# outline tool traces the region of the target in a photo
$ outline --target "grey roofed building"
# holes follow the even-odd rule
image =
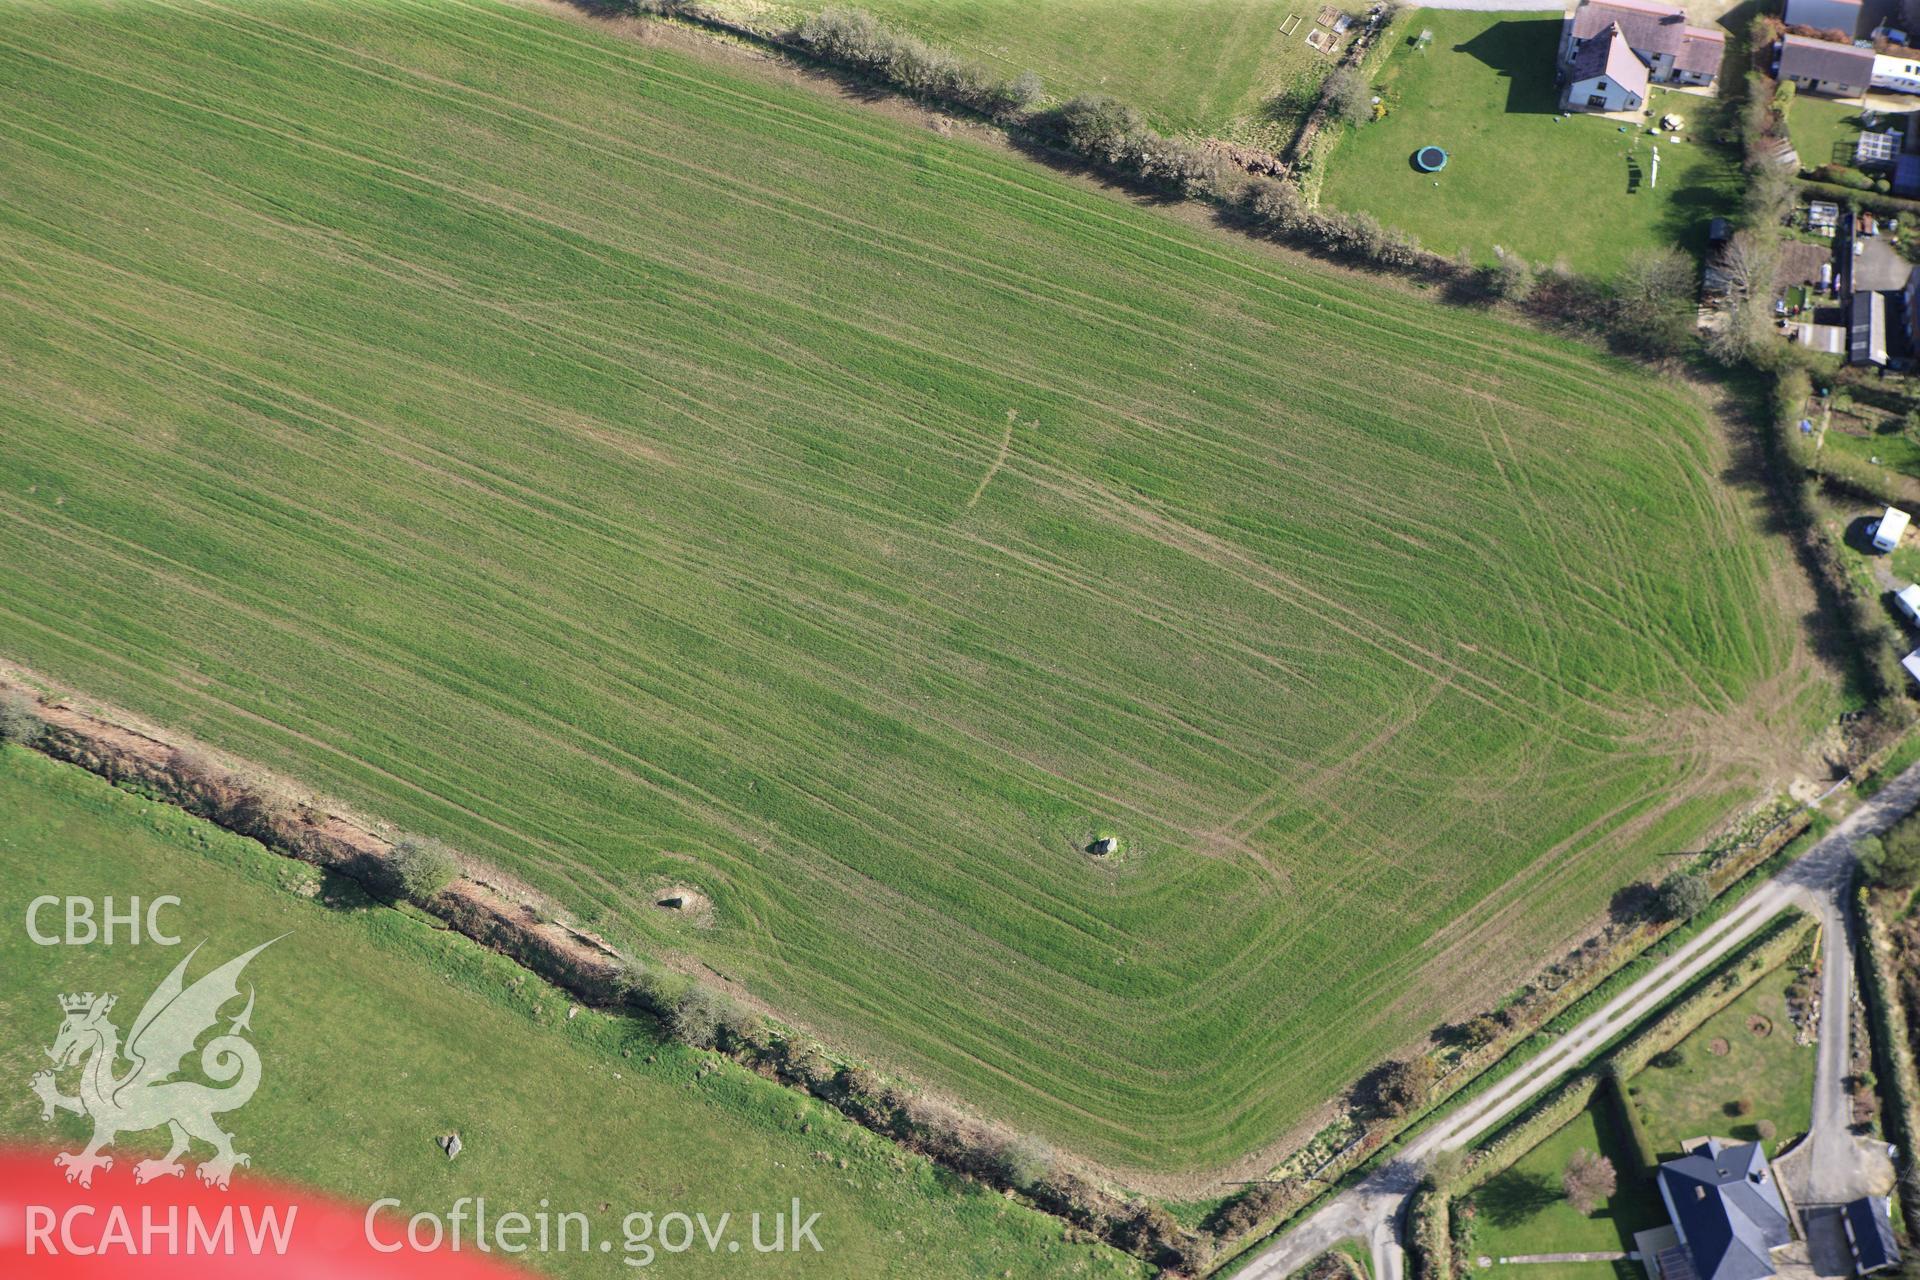
[[[1636,107],[1645,100],[1648,87],[1648,67],[1631,48],[1616,24],[1579,47],[1569,69],[1570,92],[1581,89],[1591,81],[1609,78],[1634,100],[1606,104],[1608,109],[1626,109]]]
[[[1696,58],[1710,49],[1715,69],[1724,48],[1724,33],[1688,25],[1684,10],[1652,0],[1587,0],[1575,10],[1573,32],[1575,40],[1584,41],[1600,34],[1608,27],[1617,24],[1621,27],[1630,47],[1652,53],[1663,53],[1679,57],[1691,44],[1702,46],[1693,53]]]
[[[1884,1197],[1866,1197],[1847,1203],[1843,1210],[1845,1227],[1854,1261],[1856,1274],[1864,1275],[1898,1265],[1899,1253],[1891,1225],[1889,1201]]]
[[[1560,58],[1562,68],[1571,68],[1579,51],[1617,26],[1626,44],[1647,65],[1652,83],[1710,84],[1717,76],[1725,50],[1725,32],[1687,24],[1685,11],[1654,0],[1582,0],[1578,7],[1564,14]]]
[[[1877,290],[1856,288],[1851,295],[1848,314],[1849,324],[1848,364],[1886,366],[1888,358],[1885,311],[1886,293]]]
[[[1791,33],[1782,39],[1777,69],[1779,78],[1793,81],[1803,87],[1843,94],[1863,91],[1872,81],[1874,63],[1873,48],[1830,42]]]
[[[1700,1280],[1763,1280],[1776,1274],[1771,1252],[1793,1241],[1787,1211],[1760,1143],[1724,1144],[1712,1138],[1688,1155],[1661,1165],[1657,1180],[1671,1220]]]

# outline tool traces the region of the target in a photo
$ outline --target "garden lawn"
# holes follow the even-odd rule
[[[1901,504],[1910,504],[1920,497],[1920,445],[1905,433],[1895,419],[1865,436],[1829,429],[1822,438],[1821,461],[1833,460],[1835,466],[1846,465],[1851,468],[1841,474],[1857,477],[1862,491],[1884,495],[1886,500]]]
[[[188,980],[269,939],[279,938],[248,966],[241,985],[257,995],[250,1025],[263,1067],[259,1090],[247,1105],[222,1117],[256,1174],[329,1192],[358,1208],[388,1195],[444,1215],[460,1196],[484,1196],[493,1211],[585,1211],[597,1237],[617,1238],[630,1210],[675,1211],[769,1215],[795,1197],[819,1215],[820,1248],[765,1259],[695,1251],[659,1261],[676,1275],[1137,1277],[1148,1268],[1106,1247],[1063,1241],[1060,1223],[910,1155],[820,1105],[732,1065],[658,1039],[645,1024],[588,1011],[569,1019],[569,999],[487,950],[364,897],[354,888],[195,819],[13,746],[0,751],[0,1014],[0,1071],[20,1084],[0,1097],[0,1137],[73,1150],[89,1130],[77,1115],[46,1123],[26,1086],[61,1024],[60,992],[111,991],[120,997],[113,1019],[125,1034],[150,991],[198,944]],[[21,925],[30,899],[42,894],[179,900],[160,919],[185,945],[36,946]],[[130,1179],[134,1157],[164,1151],[165,1132],[126,1135],[96,1190]],[[626,1270],[600,1253],[526,1256],[555,1275],[606,1277]],[[465,1149],[450,1163],[433,1139],[459,1132]]]
[[[1684,1139],[1716,1135],[1746,1142],[1761,1137],[1760,1122],[1770,1121],[1776,1133],[1765,1142],[1771,1155],[1809,1128],[1816,1047],[1795,1044],[1784,993],[1796,973],[1791,962],[1763,978],[1733,1003],[1697,1028],[1680,1046],[1684,1064],[1677,1067],[1650,1066],[1630,1081],[1632,1093],[1653,1144],[1664,1160],[1678,1156]],[[1771,1034],[1756,1037],[1746,1026],[1756,1014],[1771,1022]],[[1729,1106],[1741,1098],[1751,1103],[1751,1114],[1736,1116]],[[1723,1057],[1709,1047],[1719,1039],[1729,1048]]]
[[[1599,1093],[1585,1111],[1470,1195],[1475,1214],[1474,1253],[1497,1257],[1519,1254],[1630,1251],[1634,1233],[1667,1221],[1654,1181],[1633,1176],[1635,1165],[1629,1144],[1611,1112],[1612,1102]],[[1611,1159],[1616,1171],[1616,1193],[1589,1217],[1576,1211],[1562,1192],[1562,1176],[1573,1153],[1583,1148]],[[1591,1263],[1567,1266],[1565,1280],[1606,1280],[1612,1273],[1611,1264]],[[1531,1280],[1537,1268],[1501,1273],[1513,1280]]]
[[[1033,70],[1057,100],[1092,91],[1109,94],[1142,110],[1161,130],[1233,137],[1280,148],[1313,101],[1319,85],[1336,60],[1307,46],[1320,5],[1299,0],[979,0],[863,0],[857,7],[1008,77]],[[794,22],[826,5],[804,1],[717,0],[716,8],[766,21]],[[1286,36],[1279,31],[1290,15],[1301,23]],[[1349,2],[1334,7],[1363,13],[1365,5]]]
[[[1751,745],[1805,742],[1832,695],[1800,636],[1804,586],[1753,491],[1728,489],[1725,441],[1686,389],[1567,341],[1181,222],[984,145],[948,138],[732,57],[620,39],[594,23],[485,0],[269,6],[154,3],[20,9],[0,31],[0,74],[12,90],[1,142],[0,657],[276,770],[400,829],[441,836],[629,950],[716,972],[850,1055],[959,1095],[1012,1125],[1134,1171],[1206,1171],[1265,1146],[1430,1023],[1487,1006],[1672,851],[1690,848],[1771,774]],[[705,894],[711,918],[659,909],[671,886]]]
[[[1811,170],[1827,163],[1854,164],[1854,146],[1862,132],[1859,104],[1796,94],[1788,109],[1788,130],[1803,169]]]
[[[1384,119],[1350,129],[1328,159],[1321,199],[1337,208],[1367,212],[1416,236],[1426,248],[1450,256],[1464,249],[1477,263],[1492,262],[1494,245],[1541,263],[1565,262],[1578,271],[1606,276],[1639,251],[1677,246],[1697,256],[1704,253],[1708,220],[1737,209],[1741,184],[1737,158],[1710,140],[1723,109],[1715,98],[1656,90],[1649,100],[1656,117],[1670,111],[1686,119],[1681,144],[1661,140],[1657,189],[1649,183],[1652,137],[1612,119],[1582,115],[1558,117],[1554,68],[1562,14],[1419,10],[1397,28],[1402,37],[1374,82],[1389,111]],[[1426,144],[1449,152],[1446,170],[1430,176],[1415,169],[1411,157]],[[1425,52],[1412,45],[1423,28],[1435,34]]]

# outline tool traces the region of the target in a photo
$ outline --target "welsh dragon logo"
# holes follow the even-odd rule
[[[198,1164],[197,1176],[212,1187],[227,1188],[234,1166],[250,1164],[214,1118],[243,1106],[257,1090],[261,1073],[258,1052],[241,1034],[249,1029],[254,995],[249,986],[245,1007],[200,1051],[200,1071],[223,1088],[174,1077],[202,1034],[219,1021],[221,1008],[241,995],[236,981],[248,962],[278,938],[244,953],[186,986],[185,973],[198,947],[181,961],[145,1002],[122,1048],[119,1030],[108,1018],[118,997],[90,992],[59,997],[65,1019],[48,1054],[56,1066],[33,1075],[31,1087],[43,1103],[43,1121],[62,1109],[92,1118],[94,1132],[83,1151],[55,1155],[68,1180],[89,1188],[95,1169],[112,1170],[113,1157],[100,1153],[120,1135],[167,1126],[172,1144],[164,1159],[138,1161],[133,1170],[137,1182],[185,1174],[179,1159],[196,1139],[215,1148],[213,1157]],[[81,1063],[77,1095],[60,1094],[55,1073]]]

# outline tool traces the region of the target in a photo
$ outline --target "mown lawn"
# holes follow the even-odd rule
[[[1650,1066],[1629,1083],[1649,1134],[1663,1159],[1678,1156],[1681,1142],[1699,1136],[1717,1136],[1746,1141],[1762,1138],[1771,1156],[1809,1128],[1816,1047],[1796,1044],[1784,993],[1796,973],[1790,964],[1773,972],[1696,1030],[1680,1045],[1681,1066]],[[1771,1030],[1762,1036],[1749,1029],[1750,1018],[1763,1018]]]
[[[1856,103],[1848,103],[1797,93],[1788,110],[1789,133],[1803,168],[1809,170],[1830,162],[1854,165],[1854,145],[1863,131],[1860,121],[1861,107]]]
[[[1648,101],[1655,118],[1670,111],[1687,121],[1679,145],[1661,136],[1658,185],[1651,185],[1651,136],[1615,120],[1583,115],[1559,116],[1554,70],[1562,13],[1488,13],[1418,10],[1399,27],[1402,39],[1376,78],[1375,89],[1389,107],[1385,119],[1351,129],[1328,159],[1322,199],[1340,209],[1364,210],[1415,235],[1428,248],[1449,255],[1464,250],[1477,262],[1491,262],[1495,245],[1542,263],[1564,262],[1577,270],[1604,275],[1617,269],[1637,251],[1678,246],[1697,256],[1704,252],[1708,220],[1737,209],[1741,184],[1737,157],[1711,140],[1723,109],[1715,98],[1656,90]],[[1425,145],[1438,145],[1450,154],[1444,172],[1419,173],[1410,158]],[[1424,52],[1412,44],[1424,29],[1434,37]]]
[[[1495,1257],[1529,1254],[1631,1251],[1633,1235],[1667,1220],[1653,1180],[1635,1176],[1636,1165],[1629,1146],[1612,1113],[1612,1100],[1598,1095],[1588,1109],[1456,1206],[1456,1214],[1468,1207],[1473,1215],[1475,1253]],[[1581,1214],[1566,1200],[1561,1179],[1576,1150],[1594,1151],[1612,1161],[1616,1172],[1616,1192],[1589,1216]],[[1614,1273],[1612,1263],[1529,1265],[1499,1273],[1514,1280],[1529,1280],[1551,1268],[1568,1280],[1607,1280]]]
[[[1053,0],[1038,4],[1017,0],[864,0],[858,7],[1009,77],[1033,70],[1057,100],[1088,92],[1108,93],[1142,110],[1163,130],[1243,137],[1277,147],[1285,144],[1336,59],[1309,48],[1304,38],[1314,30],[1321,0]],[[718,0],[718,8],[792,23],[827,6],[812,0]],[[1361,14],[1366,6],[1346,0],[1334,8]],[[1288,35],[1279,33],[1291,15],[1300,22]]]
[[[770,1214],[797,1196],[819,1219],[820,1249],[751,1260],[699,1249],[659,1261],[681,1275],[1125,1277],[1146,1269],[1115,1250],[1063,1241],[1060,1224],[914,1158],[806,1099],[733,1067],[659,1040],[644,1026],[590,1012],[568,1019],[568,1000],[491,953],[376,903],[308,867],[17,747],[0,747],[0,903],[11,926],[0,933],[0,1068],[21,1084],[0,1100],[0,1136],[72,1149],[88,1130],[69,1112],[46,1124],[26,1087],[62,1021],[56,995],[85,989],[119,994],[115,1020],[124,1034],[149,993],[196,944],[189,980],[251,947],[285,934],[249,965],[244,980],[256,993],[251,1036],[262,1057],[261,1087],[248,1104],[222,1117],[257,1174],[330,1192],[357,1207],[389,1195],[444,1216],[459,1196],[485,1196],[494,1210],[587,1212],[596,1238],[620,1238],[620,1220],[630,1211]],[[148,900],[169,893],[182,901],[162,917],[183,946],[35,946],[22,926],[29,900],[42,894]],[[558,1276],[605,1276],[623,1269],[603,1255],[573,1253],[523,1258]],[[134,1157],[164,1151],[164,1132],[128,1137],[96,1191],[129,1178]],[[463,1152],[451,1163],[433,1142],[447,1131],[462,1134]]]
[[[0,137],[0,363],[0,655],[296,778],[403,829],[431,832],[545,891],[623,947],[715,969],[836,1044],[1126,1169],[1204,1169],[1262,1146],[1430,1022],[1484,1006],[1660,858],[1692,844],[1759,780],[1749,742],[1799,742],[1830,696],[1801,646],[1792,568],[1685,390],[1571,344],[1186,225],[1019,160],[772,78],[492,0],[22,10],[0,34],[10,118]],[[669,883],[713,899],[710,929],[653,906]],[[1106,862],[1083,850],[1104,829],[1122,842]]]

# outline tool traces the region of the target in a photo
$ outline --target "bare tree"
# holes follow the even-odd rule
[[[1612,1162],[1607,1158],[1584,1148],[1575,1151],[1564,1172],[1562,1184],[1568,1200],[1579,1213],[1589,1216],[1606,1200],[1614,1194],[1616,1187],[1616,1174]]]
[[[0,696],[0,743],[31,745],[38,740],[45,728],[33,701],[23,693],[9,692]]]
[[[1779,254],[1778,238],[1771,229],[1749,228],[1737,232],[1719,252],[1714,262],[1725,283],[1727,306],[1721,325],[1712,332],[1708,341],[1709,352],[1725,363],[1735,363],[1750,359],[1762,350],[1771,337],[1768,315]]]
[[[1732,297],[1742,299],[1758,296],[1770,299],[1779,257],[1777,237],[1757,229],[1745,229],[1735,233],[1720,252],[1718,262]]]
[[[1674,299],[1690,299],[1696,285],[1693,261],[1677,249],[1664,248],[1638,252],[1630,259],[1615,278],[1615,294],[1622,309],[1637,317],[1651,315],[1672,304]]]
[[[1340,68],[1329,74],[1323,86],[1323,97],[1332,113],[1338,118],[1350,124],[1363,123],[1371,117],[1371,95],[1368,83],[1358,72],[1348,68]]]
[[[1744,221],[1750,228],[1777,228],[1792,210],[1797,196],[1796,177],[1793,169],[1769,157],[1762,160],[1748,174]]]
[[[1537,281],[1536,268],[1518,253],[1499,251],[1498,261],[1490,273],[1490,283],[1493,290],[1500,297],[1516,303],[1525,301],[1534,291]]]

